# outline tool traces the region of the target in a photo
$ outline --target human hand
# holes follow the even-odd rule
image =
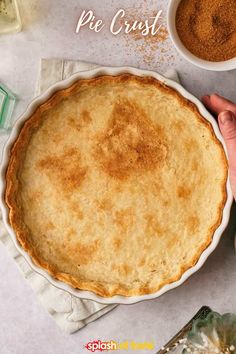
[[[229,162],[229,169],[231,186],[232,190],[235,200],[236,200],[236,104],[216,94],[207,95],[202,98],[203,103],[209,110],[218,115],[218,120],[219,126],[225,142],[228,154]]]

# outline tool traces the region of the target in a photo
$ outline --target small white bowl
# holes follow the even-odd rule
[[[181,0],[170,0],[169,3],[167,16],[168,30],[173,43],[180,54],[187,60],[191,63],[201,68],[212,71],[227,71],[231,70],[236,69],[236,57],[230,60],[218,62],[207,61],[200,58],[191,53],[184,45],[180,39],[177,32],[176,27],[176,13]]]

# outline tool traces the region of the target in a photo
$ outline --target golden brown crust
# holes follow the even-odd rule
[[[129,74],[125,74],[117,77],[106,76],[85,80],[80,80],[70,87],[55,93],[48,101],[40,106],[24,124],[11,150],[9,163],[6,174],[6,189],[5,196],[6,202],[9,208],[9,219],[18,240],[23,248],[31,257],[35,264],[45,269],[54,277],[76,288],[84,290],[90,290],[103,297],[109,297],[115,295],[133,296],[153,293],[157,291],[165,285],[179,280],[185,271],[195,265],[199,259],[202,253],[210,244],[215,231],[221,223],[222,219],[222,211],[226,201],[227,195],[226,189],[227,173],[227,162],[222,145],[215,135],[214,131],[210,123],[206,119],[202,117],[197,108],[193,103],[184,98],[175,90],[150,77],[141,78]],[[99,83],[104,82],[109,83],[116,82],[125,83],[130,81],[137,83],[143,87],[146,85],[151,85],[171,96],[177,98],[181,106],[189,108],[200,122],[205,125],[210,132],[212,140],[220,147],[222,165],[224,169],[224,177],[221,182],[222,197],[221,202],[218,206],[218,216],[216,221],[209,230],[208,235],[206,235],[204,244],[195,252],[194,256],[190,262],[181,268],[178,275],[172,278],[166,279],[156,287],[152,285],[148,287],[144,285],[134,289],[117,284],[109,284],[93,281],[87,281],[84,279],[79,279],[69,274],[61,272],[48,262],[43,261],[35,249],[35,245],[31,243],[30,231],[25,224],[22,215],[23,211],[19,201],[18,191],[21,187],[21,182],[18,176],[19,169],[25,158],[25,150],[29,143],[33,132],[37,130],[42,122],[43,112],[54,107],[65,97],[69,97],[72,92],[82,87],[90,86],[95,86]],[[189,192],[180,188],[178,191],[180,198]],[[114,167],[109,172],[116,174],[121,172]],[[47,169],[47,161],[43,161],[42,166]],[[141,168],[151,168],[151,166],[141,165]],[[83,178],[83,173],[87,172],[82,168],[81,181]],[[85,115],[86,120],[90,119],[87,113]],[[121,241],[117,239],[117,246],[119,246]],[[148,150],[147,154],[152,153]],[[125,271],[129,271],[128,267]],[[122,176],[117,177],[122,179]]]

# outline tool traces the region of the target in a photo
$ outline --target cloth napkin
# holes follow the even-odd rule
[[[29,283],[43,306],[51,315],[59,327],[64,331],[71,334],[77,331],[85,326],[89,323],[97,319],[113,309],[118,305],[108,305],[100,304],[94,301],[81,299],[71,295],[67,292],[59,289],[50,284],[43,276],[33,271],[24,258],[16,249],[13,242],[7,232],[1,219],[0,220],[0,239],[14,259],[22,272],[25,278]],[[36,96],[42,93],[48,88],[56,82],[68,78],[74,73],[91,69],[98,67],[97,65],[84,62],[58,59],[41,59],[41,67],[40,76],[36,86]],[[176,71],[172,69],[165,74],[165,76],[179,82],[178,75]]]

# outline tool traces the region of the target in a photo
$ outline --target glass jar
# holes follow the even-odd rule
[[[2,34],[12,32],[18,32],[20,31],[22,27],[17,0],[0,0],[0,34]]]

